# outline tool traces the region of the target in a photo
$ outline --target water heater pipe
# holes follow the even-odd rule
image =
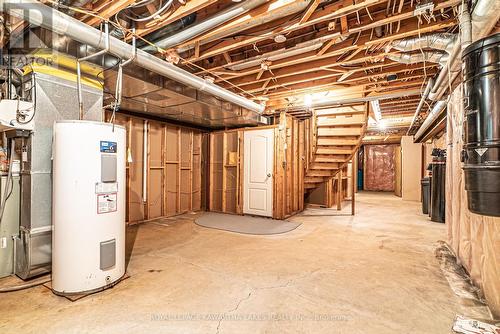
[[[23,19],[31,24],[37,25],[54,32],[58,34],[64,35],[78,42],[89,45],[97,49],[102,50],[106,48],[106,39],[103,39],[103,34],[98,30],[61,12],[39,2],[35,0],[0,0],[1,9],[10,15]],[[254,102],[195,75],[161,59],[142,50],[138,50],[134,63],[143,68],[185,85],[207,93],[255,112],[261,113],[265,110],[265,106]],[[109,53],[121,59],[129,59],[134,50],[132,46],[110,35],[109,42]]]
[[[148,160],[148,121],[144,119],[143,124],[143,173],[142,177],[143,185],[142,193],[143,202],[146,203],[147,199],[147,172],[148,168],[147,164]]]
[[[437,102],[436,103],[425,120],[424,122],[415,135],[414,140],[416,143],[420,142],[426,132],[430,126],[434,121],[445,109],[447,105],[447,101],[442,100]]]
[[[79,120],[83,120],[84,114],[84,110],[82,93],[81,74],[81,61],[85,61],[98,56],[106,54],[109,50],[109,24],[106,22],[104,26],[105,28],[105,48],[97,52],[78,59],[76,60],[77,74],[77,92],[79,112]]]
[[[412,129],[419,114],[434,84],[434,79],[430,78],[424,91],[418,105],[413,117],[412,121],[407,131],[407,135],[409,135],[410,130]]]

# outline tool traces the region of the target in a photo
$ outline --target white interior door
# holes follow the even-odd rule
[[[266,129],[262,130],[250,130],[244,132],[244,172],[243,213],[248,214],[272,217],[273,191],[274,149],[274,129]]]

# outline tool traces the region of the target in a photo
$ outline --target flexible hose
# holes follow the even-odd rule
[[[31,282],[14,286],[9,286],[0,288],[0,293],[4,293],[18,291],[38,286],[47,283],[51,281],[51,277],[47,277],[47,278],[33,282]]]
[[[148,21],[156,17],[161,14],[165,11],[169,9],[173,1],[174,0],[167,0],[167,2],[160,8],[154,13],[149,16],[145,17],[138,18],[134,18],[128,15],[126,15],[127,17],[128,18],[136,22],[143,22]]]

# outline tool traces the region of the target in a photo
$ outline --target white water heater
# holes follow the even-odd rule
[[[125,212],[126,190],[126,132],[124,127],[107,123],[87,121],[57,121],[54,126],[53,159],[53,204],[52,219],[53,223],[52,248],[52,289],[57,294],[68,294],[98,291],[113,284],[125,274]]]

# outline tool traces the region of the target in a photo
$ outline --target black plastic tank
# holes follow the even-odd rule
[[[475,42],[466,48],[463,53],[464,101],[465,120],[464,125],[464,148],[462,152],[462,159],[465,178],[465,186],[467,193],[469,210],[478,214],[493,216],[500,216],[500,34],[495,34]]]
[[[434,149],[432,154],[433,156],[433,160],[431,164],[432,168],[431,188],[430,207],[430,215],[431,221],[442,223],[446,222],[445,221],[445,202],[446,194],[445,190],[446,182],[446,158],[445,151],[438,149]]]
[[[422,209],[422,213],[424,214],[428,214],[429,212],[430,192],[430,178],[428,177],[424,177],[426,178],[421,179],[421,193]]]

